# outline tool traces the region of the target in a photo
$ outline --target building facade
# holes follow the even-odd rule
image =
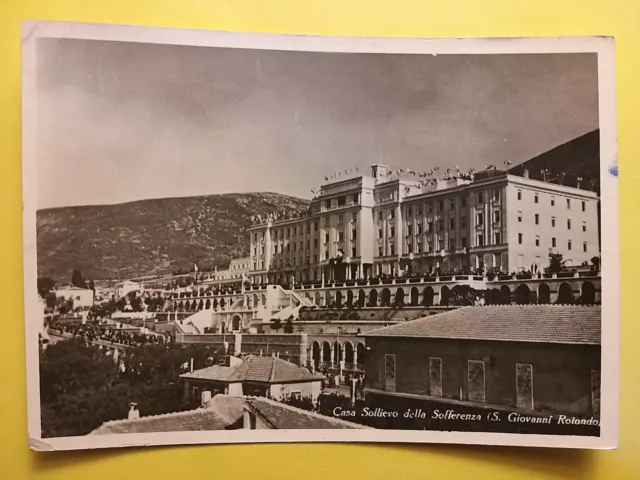
[[[601,312],[599,307],[551,306],[503,306],[499,307],[469,307],[365,333],[367,349],[366,377],[369,397],[379,404],[394,403],[400,398],[408,399],[418,406],[428,404],[447,406],[456,405],[474,408],[545,415],[569,415],[581,418],[599,418],[600,412]]]
[[[504,273],[541,270],[548,266],[550,253],[561,254],[566,266],[587,265],[593,257],[599,256],[598,195],[591,191],[530,179],[525,171],[523,177],[501,173],[474,180],[462,178],[437,179],[422,181],[391,174],[386,166],[375,164],[369,175],[326,184],[311,202],[308,215],[302,218],[260,224],[249,229],[250,240],[249,277],[253,283],[296,282],[323,282],[370,278],[384,275],[427,274],[437,271],[454,273],[474,271]]]

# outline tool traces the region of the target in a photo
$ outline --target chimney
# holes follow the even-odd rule
[[[128,420],[134,420],[139,418],[140,416],[139,411],[137,408],[137,403],[131,401],[130,405],[130,409],[128,413]]]
[[[523,168],[523,177],[525,178],[529,178],[529,172],[528,168],[524,167]]]

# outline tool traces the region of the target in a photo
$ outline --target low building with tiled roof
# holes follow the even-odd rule
[[[186,401],[196,401],[207,390],[211,395],[222,394],[239,396],[246,395],[271,397],[278,400],[291,396],[308,397],[315,401],[320,393],[322,384],[326,377],[277,357],[269,356],[248,356],[242,359],[233,358],[235,364],[228,366],[213,366],[180,375],[184,382],[185,396]]]
[[[433,408],[478,409],[484,411],[497,410],[544,415],[563,414],[599,418],[601,347],[601,310],[599,306],[514,305],[502,306],[468,307],[375,330],[365,333],[367,352],[365,387],[367,401],[380,406],[406,405]]]
[[[107,422],[89,434],[94,435],[128,434],[137,433],[156,433],[186,431],[215,431],[245,429],[358,429],[367,427],[337,418],[326,416],[291,406],[264,397],[237,397],[220,394],[210,399],[203,408],[193,410],[119,420]]]

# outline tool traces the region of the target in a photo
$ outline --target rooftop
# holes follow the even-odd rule
[[[206,408],[193,410],[141,417],[137,419],[126,419],[106,422],[89,435],[100,435],[142,433],[154,433],[184,431],[209,431],[238,429],[246,408],[261,417],[268,425],[275,429],[356,429],[368,427],[286,405],[270,399],[259,397],[237,397],[219,394],[213,397]]]
[[[273,384],[318,381],[325,378],[321,375],[310,372],[307,368],[301,367],[277,357],[263,356],[248,356],[243,359],[242,363],[229,367],[225,367],[216,365],[181,375],[182,378],[219,381],[232,383],[246,381]]]
[[[322,415],[318,413],[304,410],[262,397],[247,397],[246,402],[250,410],[262,417],[265,420],[275,429],[363,429],[368,427],[333,417]]]
[[[444,313],[418,319],[364,333],[364,337],[406,337],[528,342],[573,344],[588,344],[599,345],[601,341],[601,308],[597,306],[514,305],[506,306],[466,307]]]
[[[185,431],[200,431],[223,430],[232,423],[218,414],[214,409],[198,409],[193,410],[141,417],[133,420],[126,419],[107,422],[95,430],[90,433],[90,435],[101,435],[135,433],[151,433]]]

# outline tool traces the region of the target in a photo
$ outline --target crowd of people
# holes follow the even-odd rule
[[[98,340],[120,345],[135,347],[154,344],[172,343],[175,338],[173,334],[169,333],[144,333],[139,330],[133,330],[118,328],[113,325],[103,325],[96,323],[75,325],[71,324],[54,323],[49,326],[50,329],[59,331],[65,334],[71,335],[75,338],[83,338],[90,342]]]

